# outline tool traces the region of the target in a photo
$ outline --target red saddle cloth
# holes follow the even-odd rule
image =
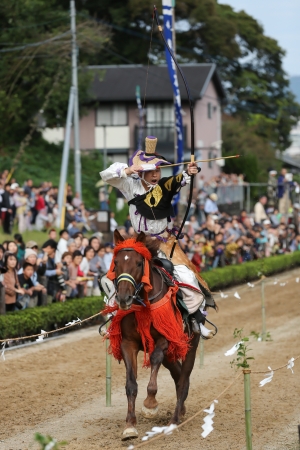
[[[151,325],[162,335],[167,339],[168,343],[167,357],[169,361],[184,360],[189,349],[189,339],[183,330],[182,317],[176,305],[176,298],[177,286],[170,286],[168,291],[162,299],[151,305],[147,300],[146,307],[139,305],[132,305],[130,309],[126,311],[118,309],[118,306],[112,307],[108,306],[102,312],[104,315],[110,312],[117,311],[108,329],[108,337],[110,340],[110,345],[108,351],[120,362],[123,358],[121,348],[122,337],[121,330],[121,322],[123,318],[129,314],[135,314],[136,328],[141,337],[144,350],[144,360],[143,367],[150,367],[150,357],[155,348],[155,344],[150,331]]]

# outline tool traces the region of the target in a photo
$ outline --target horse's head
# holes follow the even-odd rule
[[[125,245],[124,248],[121,248],[114,257],[115,269],[116,297],[116,301],[120,309],[125,310],[130,309],[134,299],[142,288],[143,286],[141,282],[144,272],[144,258],[142,254],[134,250],[134,247]],[[114,235],[116,247],[125,240],[116,229]],[[144,244],[146,237],[144,233],[140,233],[136,238],[136,242],[139,243]]]

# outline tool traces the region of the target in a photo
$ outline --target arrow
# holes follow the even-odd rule
[[[220,157],[209,159],[204,160],[200,160],[192,161],[196,163],[197,163],[214,161],[219,160],[225,159],[236,158],[240,157],[240,155],[234,155],[232,156]],[[166,168],[183,165],[187,164],[191,164],[193,162],[191,161],[187,161],[189,162],[185,162],[173,164],[159,166],[160,169],[165,168]]]

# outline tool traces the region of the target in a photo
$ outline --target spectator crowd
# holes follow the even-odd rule
[[[231,264],[237,264],[277,254],[289,253],[300,249],[300,203],[292,200],[299,198],[299,185],[292,181],[291,174],[288,174],[286,169],[282,169],[278,177],[276,171],[270,171],[266,194],[261,195],[258,202],[254,206],[254,213],[248,214],[244,209],[238,214],[233,214],[229,207],[223,208],[223,212],[219,211],[218,198],[218,193],[222,186],[241,186],[245,184],[242,176],[221,174],[209,182],[204,183],[200,178],[200,186],[194,190],[192,208],[184,229],[184,236],[181,243],[185,251],[200,271],[205,271]]]
[[[16,179],[12,178],[8,181],[8,171],[6,170],[0,175],[0,208],[1,214],[0,218],[4,233],[10,234],[16,221],[18,228],[18,232],[21,234],[28,230],[46,230],[56,226],[59,212],[57,203],[58,193],[58,188],[53,186],[51,182],[44,181],[39,187],[34,185],[32,179],[27,179],[22,187],[17,183]],[[86,209],[78,193],[73,196],[72,187],[68,185],[66,201],[65,227],[69,229],[71,234],[83,230],[89,230],[89,213]]]
[[[84,236],[82,232],[78,232],[71,237],[66,228],[61,230],[58,235],[56,229],[49,229],[48,238],[41,247],[34,241],[23,242],[22,235],[18,233],[14,235],[14,241],[6,240],[0,246],[0,277],[1,283],[4,288],[6,311],[11,311],[49,304],[53,302],[64,301],[68,298],[77,298],[100,295],[98,279],[109,270],[112,259],[114,246],[110,243],[102,244],[103,235],[99,232],[88,238]]]
[[[57,190],[48,182],[35,189],[30,179],[21,189],[13,179],[13,183],[3,183],[7,176],[4,172],[0,178],[0,192],[1,220],[4,232],[10,233],[12,224],[11,219],[17,216],[19,229],[12,240],[5,240],[0,246],[0,283],[4,289],[6,311],[10,311],[43,305],[77,297],[96,296],[100,295],[99,278],[108,271],[113,257],[113,246],[111,242],[103,243],[103,235],[100,231],[87,238],[85,233],[88,229],[84,211],[84,206],[77,194],[73,196],[69,186],[67,198],[66,226],[58,233],[53,226],[57,212]],[[266,195],[262,195],[254,207],[254,213],[248,214],[244,209],[237,215],[219,210],[216,188],[219,184],[205,184],[195,191],[193,205],[179,241],[182,248],[200,272],[208,271],[214,268],[243,263],[272,255],[289,253],[300,250],[300,203],[291,204],[290,191],[290,179],[285,180],[284,169],[279,184],[273,183],[273,191],[268,184]],[[40,248],[35,241],[24,242],[20,230],[29,229],[40,220],[46,222],[48,237]],[[112,233],[116,228],[125,236],[134,236],[134,231],[128,215],[124,224],[118,224],[112,213],[110,221]],[[238,183],[243,183],[242,178],[233,178]],[[47,220],[42,217],[47,215]]]

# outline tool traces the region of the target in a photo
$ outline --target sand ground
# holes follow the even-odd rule
[[[105,345],[98,333],[97,326],[68,334],[62,338],[34,346],[6,352],[6,360],[0,362],[1,391],[0,398],[0,450],[23,450],[39,448],[32,438],[37,431],[68,442],[65,448],[69,450],[126,449],[130,443],[123,443],[120,438],[124,427],[127,404],[125,392],[125,369],[123,363],[112,361],[112,407],[105,407]],[[200,369],[199,354],[192,374],[190,392],[186,404],[187,409],[186,418],[209,406],[214,399],[232,380],[236,375],[229,363],[232,357],[225,357],[223,353],[234,345],[233,329],[242,327],[246,336],[252,331],[261,331],[261,289],[259,285],[252,288],[245,286],[231,289],[227,299],[217,298],[220,309],[218,313],[210,312],[209,318],[219,326],[219,333],[213,340],[205,342],[205,367]],[[251,374],[253,443],[254,450],[296,450],[298,439],[297,426],[300,422],[300,359],[295,363],[294,374],[286,368],[275,373],[273,381],[260,389],[259,382],[266,376]],[[251,342],[251,356],[256,357],[251,364],[253,370],[268,370],[268,366],[275,368],[285,364],[290,358],[300,355],[300,284],[294,280],[300,275],[300,269],[280,275],[275,286],[270,280],[265,289],[267,328],[271,335],[272,342]],[[166,449],[241,450],[245,448],[243,381],[242,376],[220,399],[215,411],[214,430],[205,440],[201,436],[204,412],[177,432],[147,445],[148,449]],[[158,379],[158,400],[160,404],[159,416],[153,422],[142,418],[140,412],[149,378],[149,370],[142,368],[140,362],[139,375],[139,392],[136,405],[140,438],[131,442],[137,446],[143,434],[155,425],[161,426],[167,424],[175,405],[175,389],[168,371],[161,368]],[[237,290],[242,300],[235,299],[232,294]],[[289,281],[285,286],[279,286],[282,281]]]

